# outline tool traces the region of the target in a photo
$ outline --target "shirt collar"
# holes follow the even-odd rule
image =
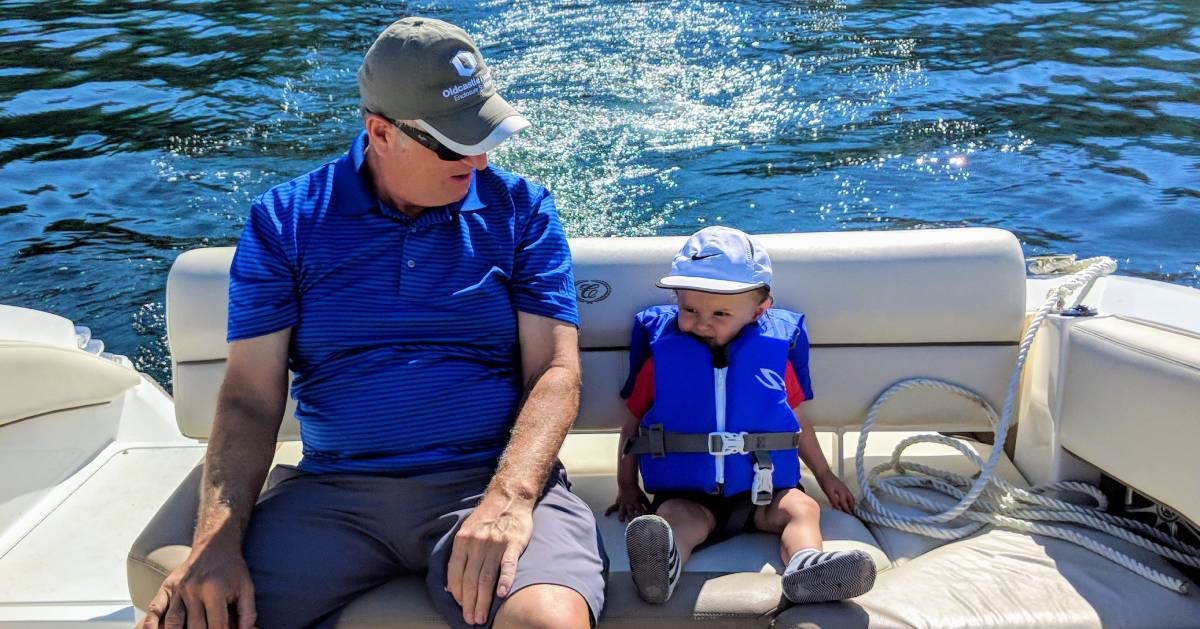
[[[367,169],[365,150],[367,146],[366,131],[360,131],[354,139],[348,152],[335,163],[334,172],[334,197],[338,212],[353,216],[358,216],[373,212],[389,215],[395,211],[382,202],[374,193]],[[487,206],[479,197],[477,189],[479,170],[473,173],[469,188],[463,199],[437,208],[428,208],[422,215],[436,209],[442,209],[450,212],[474,212]]]

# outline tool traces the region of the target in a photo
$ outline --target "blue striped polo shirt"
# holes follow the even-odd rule
[[[276,186],[254,201],[230,269],[228,341],[246,339],[292,327],[289,365],[303,444],[302,470],[313,472],[364,472],[403,475],[494,464],[507,441],[522,390],[516,312],[521,311],[578,325],[570,252],[551,194],[544,188],[494,167],[475,172],[467,195],[458,203],[427,209],[412,219],[381,202],[373,193],[365,166],[366,133],[359,134],[346,155],[290,182]]]

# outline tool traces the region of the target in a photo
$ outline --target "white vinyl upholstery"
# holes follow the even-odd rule
[[[812,350],[810,360],[814,399],[804,405],[805,416],[819,429],[851,428],[860,425],[871,402],[888,386],[903,378],[918,376],[947,379],[980,392],[998,408],[1001,404],[1023,322],[1025,296],[1023,258],[1019,245],[1009,233],[991,228],[894,232],[862,232],[762,235],[761,239],[770,251],[775,281],[772,291],[778,306],[805,312]],[[657,288],[653,281],[665,274],[685,237],[585,239],[572,241],[580,313],[585,387],[577,430],[617,430],[626,413],[616,394],[628,373],[628,344],[633,315],[644,307],[672,302],[672,292]],[[913,429],[991,430],[986,418],[975,407],[939,393],[922,391],[897,400],[880,420],[883,427]]]
[[[66,318],[47,312],[14,306],[0,304],[0,339],[16,340],[68,348],[76,348],[76,344],[74,324]]]
[[[772,626],[777,629],[809,629],[820,627],[843,629],[959,629],[1020,629],[1067,628],[1178,629],[1200,627],[1200,594],[1194,586],[1186,596],[1169,591],[1077,545],[1057,539],[996,529],[928,551],[902,566],[880,574],[872,591],[845,602],[795,606],[780,613]],[[1143,549],[1104,534],[1094,534],[1097,539],[1179,578],[1179,570]]]
[[[0,426],[38,415],[112,401],[140,382],[140,377],[136,371],[78,349],[33,342],[0,340]]]
[[[805,409],[818,429],[858,426],[872,400],[893,381],[909,376],[943,377],[975,389],[999,407],[1023,321],[1025,292],[1022,254],[1018,242],[1008,232],[986,228],[973,229],[766,235],[761,238],[770,251],[776,280],[773,290],[778,306],[805,311],[812,349],[813,400]],[[628,373],[627,352],[632,316],[642,308],[671,301],[672,294],[653,285],[665,272],[683,237],[572,239],[576,281],[580,291],[581,344],[585,386],[577,430],[617,430],[624,415],[616,394]],[[187,252],[178,258],[170,273],[167,290],[167,327],[173,363],[178,422],[185,435],[203,439],[210,428],[227,349],[225,338],[228,274],[233,248],[213,248]],[[961,430],[988,430],[986,419],[963,404],[936,393],[919,393],[897,402],[881,420],[883,426],[907,428],[952,427]],[[299,438],[289,409],[280,438]]]
[[[895,565],[901,565],[949,542],[874,524],[867,524],[881,548]],[[969,477],[974,476],[979,470],[956,450],[942,444],[920,443],[905,449],[902,460],[907,463],[917,463]],[[864,459],[864,471],[868,472],[879,465],[889,461],[897,444],[914,433],[873,432],[868,435],[868,445]],[[847,433],[844,443],[844,479],[856,496],[862,495],[855,469],[856,452],[861,433]],[[1019,471],[1007,457],[1003,455],[994,473],[1000,478],[1018,487],[1029,488],[1028,484]],[[878,492],[877,497],[893,511],[902,515],[922,516],[926,512]],[[944,494],[931,490],[913,489],[946,509],[954,505],[954,501]],[[969,446],[985,461],[993,446],[959,437],[958,441]],[[952,526],[966,524],[964,520],[954,520]]]
[[[169,272],[166,293],[167,313],[166,322],[172,360],[177,363],[191,363],[225,359],[227,355],[226,333],[229,273],[234,247],[197,249],[185,252],[178,257]]]
[[[570,474],[575,491],[594,509],[612,566],[602,627],[678,627],[698,623],[721,627],[905,627],[1014,626],[1089,627],[1135,619],[1128,626],[1167,626],[1197,609],[1194,597],[1167,600],[1139,578],[1077,548],[996,530],[948,545],[862,524],[854,517],[830,510],[810,474],[804,478],[805,490],[824,505],[821,523],[826,549],[859,548],[872,555],[881,573],[876,589],[862,598],[834,605],[788,606],[779,589],[778,539],[768,535],[745,535],[697,552],[668,605],[645,605],[637,597],[629,576],[621,523],[602,514],[615,495],[616,430],[627,413],[617,393],[627,376],[629,325],[638,309],[670,301],[670,293],[654,287],[684,238],[584,239],[571,241],[580,305],[584,391],[580,416],[560,455]],[[820,431],[851,431],[844,451],[846,480],[853,487],[854,432],[877,395],[896,380],[918,376],[942,378],[972,388],[1000,408],[1024,320],[1025,281],[1021,247],[1011,234],[996,229],[971,229],[772,235],[762,236],[775,264],[777,305],[806,312],[812,345],[811,366],[814,397],[802,409]],[[188,436],[207,436],[224,367],[226,290],[232,248],[191,251],[179,257],[168,282],[167,314],[179,425]],[[162,508],[130,552],[129,577],[133,602],[143,609],[166,573],[185,556],[196,512],[197,469]],[[400,577],[365,594],[346,609],[339,623],[345,627],[445,627],[425,596],[421,577]],[[879,419],[878,430],[990,431],[978,408],[933,392],[899,398]],[[1126,588],[1163,605],[1163,614],[1142,617],[1099,598]],[[913,453],[917,462],[969,472],[946,451],[927,449]],[[867,455],[872,464],[888,456],[896,436],[874,432]],[[301,449],[294,441],[279,448],[275,462],[295,462]],[[997,470],[1005,479],[1024,485],[1022,476],[1007,458]],[[295,423],[286,421],[280,439],[296,439]],[[825,433],[819,434],[827,457],[837,462]]]
[[[775,283],[772,289],[778,305],[807,313],[810,340],[815,345],[1012,342],[1019,335],[1025,300],[1023,256],[1019,245],[1009,232],[987,228],[941,230],[839,232],[760,235],[771,256]],[[605,299],[580,305],[584,348],[627,346],[632,314],[645,307],[668,302],[670,293],[656,287],[653,281],[669,272],[670,262],[686,238],[681,237],[580,239],[572,241],[576,283],[601,283]]]
[[[170,272],[167,285],[167,324],[168,340],[171,353],[176,417],[181,433],[195,439],[206,439],[210,432],[217,405],[217,393],[224,377],[228,345],[225,341],[227,318],[229,271],[234,247],[194,249],[179,255]],[[279,440],[299,440],[299,426],[294,417],[295,403],[290,396],[279,434]]]
[[[224,379],[226,364],[224,359],[184,363],[173,361],[174,375],[173,380],[177,422],[182,434],[195,439],[207,439],[215,413],[217,404],[216,392]],[[295,401],[289,396],[278,438],[282,441],[298,440],[300,436],[299,424],[294,417]]]
[[[1065,376],[1059,443],[1066,449],[1109,474],[1166,505],[1194,522],[1200,522],[1200,460],[1195,453],[1200,440],[1200,335],[1117,317],[1102,317],[1083,322],[1070,328],[1067,351],[1072,367]]]

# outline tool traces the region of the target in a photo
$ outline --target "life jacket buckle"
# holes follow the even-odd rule
[[[768,455],[761,451],[755,451],[754,476],[751,489],[753,505],[770,505],[773,499],[773,463]]]
[[[708,453],[714,456],[723,456],[733,454],[744,454],[748,452],[746,448],[746,432],[733,433],[731,432],[710,432],[708,435]]]

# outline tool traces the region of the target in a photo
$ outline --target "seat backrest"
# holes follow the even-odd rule
[[[1021,247],[1011,233],[990,228],[762,235],[774,265],[776,305],[805,312],[811,344],[811,372],[815,398],[803,408],[817,429],[851,429],[860,425],[871,402],[889,385],[904,378],[923,376],[950,380],[977,391],[999,409],[1012,367],[1025,312],[1025,276]],[[572,239],[571,243],[580,308],[584,393],[576,431],[617,431],[626,414],[618,392],[627,375],[629,333],[634,313],[648,306],[671,302],[672,294],[655,286],[655,280],[666,273],[685,237]],[[225,331],[228,276],[232,247],[190,251],[178,257],[167,282],[167,320],[178,422],[185,435],[204,439],[210,428],[226,355]],[[880,427],[950,430],[991,430],[986,418],[971,404],[941,393],[912,393],[894,401],[880,419]],[[295,439],[299,434],[289,407],[280,439]]]
[[[173,264],[168,277],[166,292],[167,327],[168,343],[171,355],[173,390],[177,423],[182,433],[190,438],[207,439],[215,416],[218,392],[224,376],[228,349],[226,341],[229,271],[234,251],[233,247],[193,249],[180,255]],[[289,399],[279,436],[280,440],[299,440],[299,427],[294,417],[295,401]]]
[[[776,305],[805,313],[811,346],[810,363],[813,397],[803,410],[818,430],[852,429],[860,426],[872,401],[893,382],[919,376],[942,378],[976,390],[999,409],[1014,361],[1025,311],[1025,276],[1022,249],[1012,233],[991,228],[760,235],[772,258]],[[572,242],[580,304],[585,386],[583,408],[576,430],[615,430],[626,413],[617,393],[628,371],[628,347],[632,315],[646,306],[671,302],[673,294],[654,285],[656,279],[666,274],[685,237],[579,239]],[[977,407],[944,394],[915,392],[894,400],[880,419],[880,427],[951,430],[990,430],[990,424]]]

